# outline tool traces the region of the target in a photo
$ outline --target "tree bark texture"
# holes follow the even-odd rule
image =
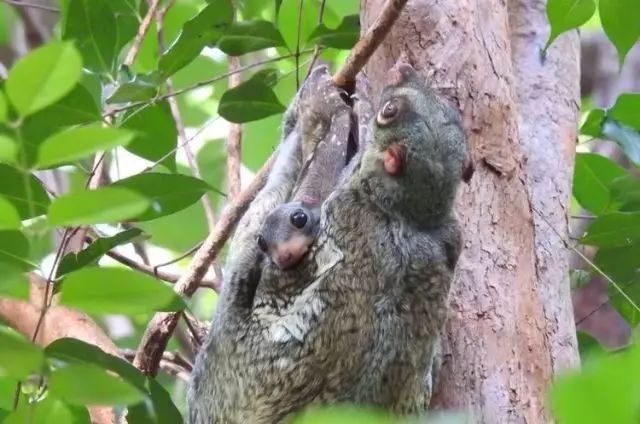
[[[435,0],[414,0],[409,2],[390,34],[369,62],[366,71],[372,86],[374,98],[384,84],[384,75],[401,53],[424,75],[427,81],[460,108],[477,169],[470,185],[463,188],[457,207],[464,228],[465,244],[451,298],[450,315],[444,342],[444,362],[434,407],[468,410],[478,422],[503,423],[536,423],[549,421],[545,395],[555,373],[579,363],[569,289],[567,251],[555,231],[567,239],[567,217],[577,126],[579,98],[579,52],[577,34],[564,35],[551,47],[545,60],[539,55],[548,33],[544,1],[512,0],[508,2],[493,0],[443,2]],[[377,15],[384,0],[361,0],[362,26],[364,32]]]

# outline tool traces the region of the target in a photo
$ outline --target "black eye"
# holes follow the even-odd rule
[[[387,125],[391,123],[398,117],[400,108],[395,98],[386,102],[382,107],[379,112],[377,116],[377,120],[378,124],[383,125]]]
[[[258,235],[257,238],[257,243],[259,248],[264,252],[268,251],[268,247],[265,239],[262,235]]]
[[[307,215],[304,211],[298,210],[291,214],[290,219],[292,225],[297,228],[300,229],[304,228],[307,222]]]

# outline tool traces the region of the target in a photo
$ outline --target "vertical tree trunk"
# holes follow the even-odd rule
[[[459,106],[470,141],[476,172],[470,185],[463,188],[457,207],[466,240],[451,298],[451,310],[444,346],[444,365],[434,405],[441,407],[469,410],[480,422],[547,422],[546,393],[555,372],[578,363],[568,283],[568,265],[565,248],[546,222],[561,234],[565,235],[579,100],[577,37],[565,38],[551,49],[545,62],[540,62],[540,50],[547,33],[543,1],[509,1],[489,0],[444,2],[435,0],[414,0],[409,2],[399,21],[366,68],[375,94],[384,83],[384,74],[402,51],[433,86]],[[377,15],[384,0],[362,0],[362,24],[365,31]]]

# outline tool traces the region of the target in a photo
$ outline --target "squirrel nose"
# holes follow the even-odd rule
[[[281,252],[277,254],[276,260],[279,267],[283,269],[289,268],[289,267],[293,265],[294,260],[293,255],[290,251],[284,251],[286,252]]]

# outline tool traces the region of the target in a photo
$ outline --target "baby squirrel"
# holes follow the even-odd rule
[[[279,206],[267,215],[257,237],[257,242],[260,249],[271,258],[272,262],[281,269],[285,270],[295,267],[305,255],[316,236],[319,225],[320,203],[314,205],[300,201],[293,201]]]

